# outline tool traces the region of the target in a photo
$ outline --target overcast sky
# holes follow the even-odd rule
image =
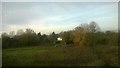
[[[0,0],[3,2],[119,2],[119,0]]]
[[[92,21],[93,21],[97,22],[99,26],[100,26],[102,30],[117,30],[118,28],[118,3],[116,2],[3,2],[2,5],[2,12],[3,10],[2,17],[2,30],[3,32],[18,31],[16,30],[21,29],[25,30],[26,28],[30,28],[34,30],[35,32],[39,32],[46,33],[46,34],[50,33],[54,31],[55,32],[59,32],[72,29],[79,25],[79,24],[84,23],[89,23]]]

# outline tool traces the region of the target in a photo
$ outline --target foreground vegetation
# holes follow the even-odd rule
[[[92,48],[84,47],[80,48],[76,47],[61,47],[47,46],[49,47],[43,46],[28,47],[20,48],[16,48],[4,49],[3,52],[3,63],[2,61],[3,66],[106,66],[104,65],[109,66],[117,66],[118,64],[117,50],[117,46],[107,45],[106,46],[102,45],[96,45],[96,46]]]

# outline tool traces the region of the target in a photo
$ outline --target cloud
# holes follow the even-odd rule
[[[59,2],[61,3],[55,2],[19,2],[3,2],[2,6],[3,14],[2,19],[3,17],[3,31],[10,31],[14,30],[15,31],[19,29],[31,28],[35,30],[37,32],[50,33],[52,31],[59,32],[63,30],[68,30],[73,28],[74,27],[75,27],[83,22],[84,23],[94,21],[98,22],[98,23],[102,28],[107,29],[112,28],[110,29],[115,29],[115,26],[114,26],[110,26],[114,24],[115,25],[117,24],[116,18],[117,12],[117,3],[89,3],[83,2],[79,3],[75,2],[74,3],[66,2]],[[109,25],[109,28],[105,28],[108,27]],[[109,24],[110,22],[112,24]],[[109,23],[107,23],[108,21]],[[113,23],[114,22],[116,23]]]
[[[39,16],[33,11],[32,6],[32,4],[28,3],[29,4],[25,3],[3,3],[3,8],[2,6],[3,10],[2,8],[3,12],[3,23],[8,24],[22,24],[27,23],[28,20],[37,18]]]

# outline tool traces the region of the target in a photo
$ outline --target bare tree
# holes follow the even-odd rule
[[[21,29],[19,29],[16,34],[16,35],[20,35],[24,34],[24,31]]]
[[[11,31],[9,34],[9,37],[12,38],[15,36],[15,31]]]
[[[100,28],[96,22],[92,21],[89,25],[89,31],[94,33],[95,32],[99,31],[100,29]]]

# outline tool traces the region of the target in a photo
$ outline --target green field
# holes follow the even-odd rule
[[[3,63],[2,61],[3,66],[98,66],[109,65],[114,66],[118,65],[117,60],[118,60],[117,55],[117,46],[114,46],[110,45],[112,46],[105,45],[107,46],[101,45],[96,45],[98,46],[88,47],[62,47],[46,46],[39,46],[29,47],[19,48],[15,48],[3,49],[3,53],[2,55]]]

